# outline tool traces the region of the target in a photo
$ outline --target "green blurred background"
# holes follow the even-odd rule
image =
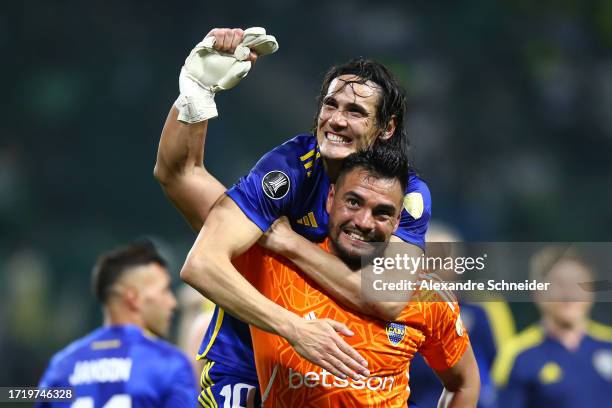
[[[178,71],[190,49],[213,27],[264,26],[279,39],[280,52],[260,60],[241,86],[217,97],[220,116],[209,125],[207,167],[228,186],[247,171],[264,152],[311,126],[321,77],[329,66],[359,55],[374,58],[388,65],[408,90],[410,105],[408,124],[414,162],[432,190],[434,218],[457,227],[469,241],[610,241],[612,231],[612,1],[494,1],[446,2],[286,1],[216,2],[55,1],[28,0],[3,4],[0,20],[0,44],[4,54],[0,78],[4,93],[0,134],[0,256],[0,385],[35,385],[51,353],[100,324],[100,313],[89,292],[89,273],[98,253],[138,237],[152,237],[170,260],[175,277],[195,235],[164,197],[152,174],[158,139],[167,111],[177,95]],[[514,305],[519,328],[537,318],[531,305]]]

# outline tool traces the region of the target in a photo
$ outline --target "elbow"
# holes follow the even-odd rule
[[[211,262],[206,255],[190,254],[187,259],[180,272],[180,277],[182,281],[200,291],[209,292],[211,288],[207,287],[207,284],[215,281],[209,278]]]
[[[158,158],[155,164],[153,171],[153,176],[163,187],[168,184],[171,178],[172,173],[168,167]]]

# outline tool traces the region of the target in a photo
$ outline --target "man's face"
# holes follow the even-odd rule
[[[360,79],[353,75],[341,75],[332,81],[324,98],[318,118],[316,135],[321,154],[325,159],[341,160],[358,150],[370,147],[378,136],[385,137],[390,137],[394,128],[390,132],[382,132],[377,123],[376,111],[381,98],[380,88],[374,83],[368,80],[365,84],[350,82]]]
[[[537,304],[544,316],[555,321],[558,325],[569,328],[585,322],[592,306],[592,297],[590,293],[582,290],[580,284],[592,281],[592,276],[589,270],[581,264],[572,260],[562,260],[552,267],[546,276],[546,280],[551,283],[550,290],[538,298]]]
[[[144,328],[161,337],[167,337],[169,331],[174,310],[177,306],[177,302],[171,290],[171,279],[166,269],[157,263],[151,263],[149,264],[136,267],[131,275],[136,279],[131,284],[138,289],[138,308],[144,324]]]
[[[350,267],[360,267],[362,257],[369,258],[375,256],[381,248],[380,244],[388,242],[392,234],[397,228],[399,224],[403,194],[400,182],[394,179],[387,179],[375,178],[363,169],[355,168],[341,179],[339,185],[331,186],[327,201],[327,210],[330,216],[329,227],[329,236],[334,250]]]

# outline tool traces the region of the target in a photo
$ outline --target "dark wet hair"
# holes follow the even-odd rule
[[[133,243],[116,249],[101,255],[98,259],[94,267],[92,275],[92,290],[97,300],[101,303],[106,303],[110,296],[114,284],[132,267],[156,263],[163,267],[166,267],[166,262],[157,251],[155,247],[151,242],[147,240]]]
[[[354,81],[346,81],[346,86],[354,83],[363,84],[370,80],[381,88],[381,100],[377,108],[376,117],[377,125],[384,130],[392,117],[396,117],[396,128],[394,134],[387,140],[376,139],[377,141],[390,144],[396,148],[407,151],[409,143],[404,124],[407,106],[407,102],[404,90],[386,67],[380,63],[369,59],[359,58],[330,68],[325,75],[317,101],[317,106],[314,123],[314,130],[317,126],[318,117],[331,82],[336,78],[342,75],[353,75],[359,77]]]
[[[360,150],[351,154],[343,160],[336,183],[339,187],[347,174],[357,168],[365,170],[372,176],[376,178],[389,179],[395,179],[399,181],[403,192],[405,191],[407,186],[409,165],[407,157],[404,151],[386,143],[375,144],[371,149]]]

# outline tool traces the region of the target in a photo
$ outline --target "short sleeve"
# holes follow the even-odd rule
[[[400,224],[394,235],[406,242],[418,246],[424,250],[425,248],[425,237],[431,216],[431,195],[427,184],[416,175],[412,173],[409,177],[408,184],[404,198]]]
[[[235,185],[228,190],[227,195],[238,205],[248,218],[252,221],[263,231],[267,231],[272,223],[281,216],[287,214],[296,197],[296,192],[299,185],[300,170],[299,157],[293,150],[290,144],[282,144],[262,157],[246,176],[241,178]]]
[[[429,302],[421,302],[424,322],[427,329],[427,335],[419,352],[423,355],[428,365],[435,370],[442,371],[453,367],[462,357],[470,342],[468,334],[461,320],[459,312],[459,306],[457,302],[433,301]]]

